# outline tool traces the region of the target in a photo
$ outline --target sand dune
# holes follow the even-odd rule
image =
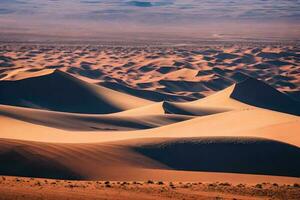
[[[248,110],[227,112],[193,119],[157,128],[147,130],[131,131],[130,132],[124,131],[115,132],[113,131],[97,132],[67,131],[33,124],[10,118],[2,116],[0,118],[2,125],[0,128],[2,138],[32,141],[50,142],[59,143],[63,142],[68,143],[83,143],[103,142],[123,140],[139,138],[164,137],[195,137],[216,136],[259,137],[273,139],[288,143],[300,147],[299,127],[300,129],[299,117],[291,115],[260,109],[254,109],[252,110]],[[251,120],[254,116],[257,120]],[[239,119],[237,124],[237,118]]]
[[[282,93],[261,81],[248,77],[248,78],[216,94],[209,97],[192,102],[184,103],[172,103],[166,102],[163,106],[167,113],[179,114],[198,115],[200,116],[205,115],[214,114],[231,110],[241,109],[253,106],[277,111],[291,114],[296,115],[300,115],[300,103],[294,100],[285,94]],[[248,105],[244,105],[244,103]]]
[[[193,117],[189,116],[183,115],[177,115],[153,114],[147,115],[144,111],[143,115],[135,116],[129,115],[116,113],[115,115],[101,115],[65,113],[61,112],[48,111],[26,108],[0,105],[0,115],[20,120],[27,122],[46,126],[56,128],[73,131],[120,131],[146,129],[153,128],[170,124],[190,119]]]
[[[298,147],[275,141],[253,138],[181,138],[179,139],[148,139],[99,144],[58,144],[29,142],[9,140],[1,140],[1,174],[8,175],[12,175],[69,179],[107,179],[112,180],[120,177],[125,178],[138,179],[142,177],[152,179],[151,174],[157,170],[175,170],[174,176],[176,176],[176,171],[205,171],[276,175],[300,177],[300,156]],[[143,171],[143,175],[139,174]]]
[[[100,114],[112,113],[134,108],[150,104],[152,102],[147,100],[114,91],[109,89],[84,82],[56,69],[54,72],[41,76],[14,81],[0,81],[0,103],[3,104],[36,108],[58,111],[80,113],[102,113]]]

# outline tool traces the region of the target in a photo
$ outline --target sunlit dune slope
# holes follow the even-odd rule
[[[300,147],[300,136],[299,138],[300,121],[299,117],[287,114],[261,109],[253,109],[251,110],[233,111],[201,117],[156,128],[146,130],[130,131],[96,131],[92,132],[86,131],[68,131],[34,124],[18,120],[4,116],[0,116],[1,125],[0,129],[2,138],[14,139],[31,141],[54,142],[83,143],[114,141],[139,138],[156,137],[191,137],[214,136],[242,136],[260,137],[278,140],[284,142]]]

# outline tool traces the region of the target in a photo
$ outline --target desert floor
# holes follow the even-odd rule
[[[275,183],[264,183],[252,185],[244,184],[239,184],[235,185],[225,182],[208,183],[196,182],[167,182],[159,181],[155,182],[150,180],[143,182],[101,181],[79,181],[61,180],[13,177],[6,177],[2,176],[0,183],[1,186],[0,191],[1,194],[0,199],[48,199],[108,199],[182,199],[188,200],[197,199],[238,199],[242,200],[261,199],[299,199],[300,186],[298,184],[288,185],[279,185]]]

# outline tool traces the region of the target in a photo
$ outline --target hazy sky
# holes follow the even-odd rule
[[[296,37],[299,32],[300,16],[300,0],[220,0],[216,1],[208,0],[154,0],[144,1],[110,0],[0,0],[0,33],[9,32],[55,34],[75,35],[100,35],[103,33],[110,33],[117,34],[135,32],[146,32],[182,34],[201,35],[209,37],[221,37],[224,35],[248,34],[253,36],[257,35],[285,37]]]

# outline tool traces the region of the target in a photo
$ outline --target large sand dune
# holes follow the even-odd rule
[[[84,82],[68,74],[58,70],[56,70],[51,73],[45,75],[14,81],[0,81],[0,103],[3,104],[20,106],[44,109],[58,111],[80,113],[99,113],[103,114],[112,113],[149,104],[152,102],[132,96],[114,91],[109,89]]]
[[[69,179],[94,179],[117,180],[120,178],[130,180],[151,179],[158,177],[151,175],[156,173],[164,173],[158,170],[175,170],[173,174],[176,177],[176,171],[199,171],[274,175],[289,176],[300,177],[300,148],[276,141],[254,138],[227,138],[215,137],[211,138],[149,139],[138,140],[99,144],[58,144],[31,142],[8,140],[1,140],[1,147],[0,154],[1,162],[0,173],[6,175],[11,175]]]

